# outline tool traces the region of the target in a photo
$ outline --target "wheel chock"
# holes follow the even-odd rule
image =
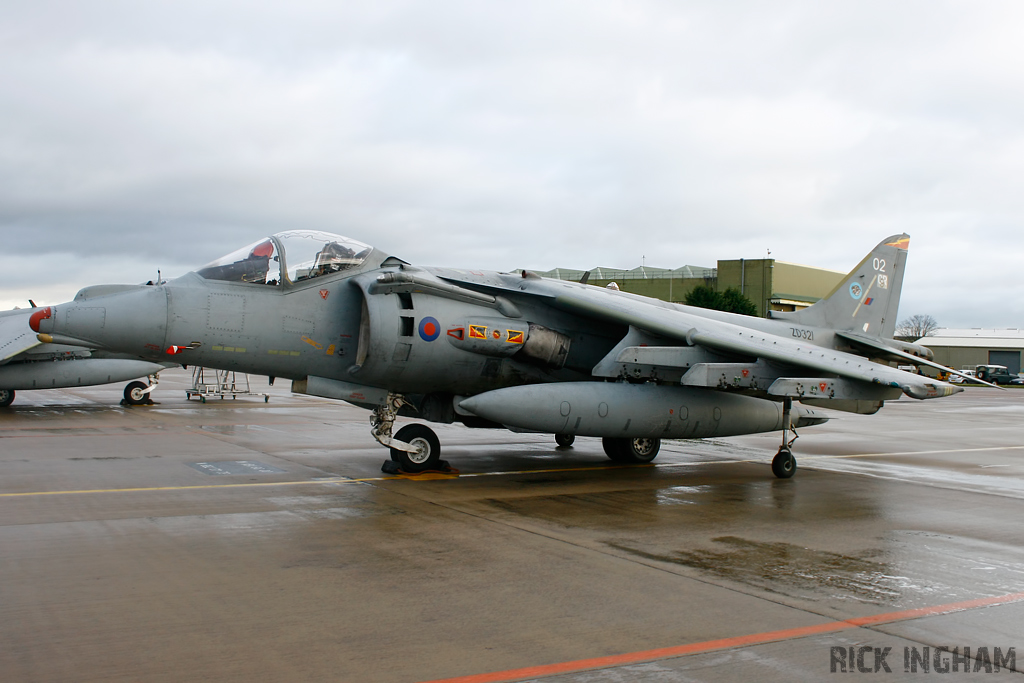
[[[436,475],[440,474],[447,475],[458,475],[460,471],[450,466],[446,460],[439,460],[437,468],[418,472],[408,472],[402,469],[398,462],[388,459],[382,464],[381,471],[386,474],[397,475],[414,478],[423,475]]]

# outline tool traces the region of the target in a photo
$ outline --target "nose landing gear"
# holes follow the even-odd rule
[[[390,449],[391,461],[397,463],[401,470],[408,473],[416,473],[442,468],[440,442],[433,430],[421,424],[406,425],[392,436],[392,431],[399,409],[405,405],[411,405],[400,395],[389,392],[383,404],[376,407],[370,415],[371,433],[378,442]],[[385,462],[385,471],[390,471]]]
[[[158,375],[151,375],[148,377],[150,384],[139,381],[134,381],[130,383],[125,387],[123,395],[123,403],[129,405],[136,405],[153,404],[151,394],[158,383]]]

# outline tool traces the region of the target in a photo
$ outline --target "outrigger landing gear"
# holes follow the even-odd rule
[[[432,430],[424,425],[418,424],[406,425],[392,436],[393,425],[399,409],[404,405],[411,405],[399,394],[389,393],[384,403],[373,410],[370,417],[371,433],[378,442],[390,449],[391,460],[397,462],[403,471],[413,473],[438,468],[440,464],[440,447],[438,438]]]
[[[783,443],[772,462],[772,472],[778,478],[783,479],[790,478],[796,473],[796,461],[792,454],[791,449],[798,436],[795,429],[791,428],[791,416],[792,398],[783,398]],[[793,439],[788,438],[788,431],[793,431]]]
[[[575,435],[571,434],[555,434],[554,439],[558,447],[571,447],[575,440]]]

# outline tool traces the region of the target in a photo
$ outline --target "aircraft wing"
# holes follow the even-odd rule
[[[0,314],[0,366],[6,363],[16,356],[42,343],[37,337],[36,333],[29,327],[29,319],[36,309],[6,311]]]
[[[978,383],[1004,390],[1006,388],[982,380],[978,378],[942,365],[933,361],[899,350],[885,344],[882,340],[865,335],[841,331],[835,333],[841,337],[860,345],[868,347],[883,353],[917,365],[925,365],[944,372],[959,376],[973,383]]]
[[[721,352],[762,359],[870,384],[898,388],[910,397],[923,399],[947,396],[959,392],[962,388],[870,361],[857,355],[809,344],[676,308],[646,302],[641,298],[590,288],[559,288],[553,303],[556,307],[592,318],[608,320],[642,329],[654,334],[673,338]]]

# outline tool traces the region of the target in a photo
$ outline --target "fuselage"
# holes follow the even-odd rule
[[[458,278],[464,287],[501,288],[517,310],[518,317],[507,317],[493,308],[422,293],[372,295],[369,290],[381,275],[400,271],[396,263],[284,286],[207,280],[193,272],[164,284],[90,287],[81,291],[72,302],[52,307],[50,317],[38,320],[39,331],[59,339],[82,340],[101,348],[146,358],[298,380],[311,375],[388,389],[400,393],[444,392],[470,394],[506,386],[549,381],[594,379],[590,371],[626,334],[628,327],[600,322],[551,307],[546,301],[564,288],[587,288],[598,296],[636,299],[637,305],[680,311],[774,335],[798,338],[809,345],[839,347],[833,331],[691,307],[570,282],[538,279],[527,280],[516,274],[445,269],[421,269],[429,277]],[[516,356],[532,326],[556,331],[571,341],[564,362],[557,366]],[[471,329],[486,335],[475,348],[467,346]]]
[[[643,311],[741,328],[750,333],[793,339],[812,347],[847,349],[849,344],[829,329],[695,308],[584,284],[541,278],[532,274],[415,267],[352,239],[313,231],[289,231],[255,243],[174,280],[159,284],[96,286],[81,290],[73,301],[40,311],[32,316],[32,327],[58,343],[80,343],[141,358],[298,380],[318,377],[405,394],[471,395],[508,386],[561,381],[598,381],[611,378],[596,369],[630,334],[630,320],[609,321],[578,307],[580,299],[591,302],[594,309],[628,306]],[[690,346],[677,335],[659,340],[640,339],[638,345]],[[693,363],[708,362],[707,352],[695,346]],[[622,380],[664,382],[664,377],[622,377]],[[562,299],[575,299],[576,307],[559,304]],[[685,373],[689,360],[678,366]]]

